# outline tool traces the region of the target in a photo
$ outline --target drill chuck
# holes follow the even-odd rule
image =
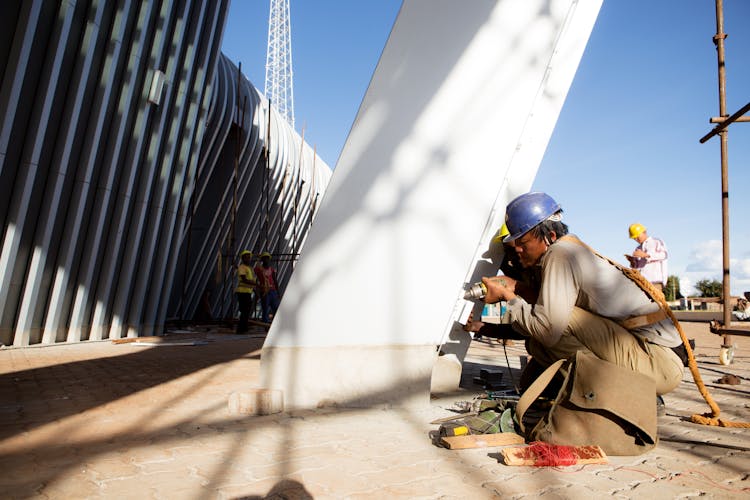
[[[474,284],[468,289],[464,295],[464,299],[469,300],[482,299],[486,296],[487,289],[483,282],[479,282]]]

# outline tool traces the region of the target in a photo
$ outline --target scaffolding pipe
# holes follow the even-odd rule
[[[713,117],[709,120],[711,124],[712,123],[724,123],[725,121],[736,122],[750,122],[750,117],[740,116],[735,119],[731,120],[732,117],[727,118],[725,117]],[[734,113],[736,114],[731,116],[734,116],[741,113]]]
[[[724,42],[728,35],[724,31],[723,0],[716,0],[716,33],[713,38],[717,52],[720,116],[711,118],[710,123],[720,123],[713,130],[700,139],[700,143],[704,143],[717,134],[720,138],[722,197],[722,235],[723,263],[722,300],[723,310],[722,325],[717,328],[712,327],[711,331],[720,335],[722,331],[727,332],[731,325],[731,302],[729,232],[728,181],[728,126],[736,122],[750,122],[750,117],[743,116],[750,110],[750,102],[729,117],[726,110],[726,71]],[[732,335],[723,332],[723,349],[732,348]]]
[[[266,157],[265,168],[263,172],[262,204],[263,215],[264,219],[263,224],[263,247],[268,244],[269,238],[269,215],[270,208],[269,197],[270,181],[269,181],[271,165],[270,164],[270,146],[271,124],[271,104],[269,101],[268,106],[268,114],[266,140],[266,150],[265,148]]]
[[[296,254],[297,248],[298,222],[299,213],[298,215],[300,191],[304,182],[300,183],[298,182],[297,188],[294,194],[293,217],[293,226],[292,249]],[[301,134],[301,138],[298,162],[302,165],[304,146],[305,127],[303,126]],[[302,180],[302,176],[298,175],[296,180],[301,181]],[[300,167],[300,174],[302,170]]]
[[[241,62],[238,62],[238,67],[236,85],[236,120],[235,151],[233,167],[232,188],[232,202],[230,226],[230,237],[228,257],[224,259],[225,270],[223,274],[224,279],[233,279],[233,273],[230,272],[234,264],[237,253],[236,244],[236,222],[237,210],[239,162],[241,143],[241,115],[240,106],[241,84]],[[229,320],[234,316],[234,294],[230,294],[229,299],[230,303],[229,312]],[[228,287],[231,288],[231,282]]]
[[[722,221],[723,277],[722,283],[723,297],[723,323],[725,327],[730,325],[731,319],[730,295],[731,293],[730,278],[729,233],[728,177],[727,139],[728,131],[724,128],[718,132],[720,139],[721,169],[722,203]],[[717,51],[718,86],[719,94],[719,114],[722,118],[727,116],[726,107],[726,81],[725,48],[724,43],[727,36],[724,31],[723,0],[716,0],[715,4],[716,10],[716,33],[713,38]],[[730,346],[732,342],[731,335],[724,335],[723,346]]]
[[[735,122],[745,122],[750,121],[750,117],[742,116],[750,110],[750,101],[742,108],[729,117],[724,117],[720,118],[721,121],[714,122],[713,120],[720,120],[717,118],[712,118],[711,123],[721,123],[717,127],[700,139],[700,143],[704,143],[714,136],[718,134],[725,129],[731,124]]]

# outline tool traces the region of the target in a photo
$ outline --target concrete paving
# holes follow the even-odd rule
[[[0,349],[0,498],[230,499],[243,498],[364,498],[470,499],[495,498],[575,498],[612,496],[616,498],[750,498],[750,429],[706,427],[685,421],[691,414],[709,411],[687,369],[680,388],[666,396],[667,415],[659,418],[660,442],[656,449],[639,457],[610,457],[609,464],[552,468],[510,467],[498,460],[499,448],[450,450],[434,446],[427,434],[437,428],[431,420],[452,415],[453,405],[483,392],[471,380],[481,367],[507,369],[503,347],[497,341],[473,342],[466,360],[461,392],[433,399],[429,407],[418,410],[333,408],[265,416],[231,415],[227,403],[230,393],[257,387],[263,334],[237,336],[214,328],[167,337],[159,344],[97,342],[35,348]],[[689,337],[696,339],[697,360],[704,380],[727,420],[750,421],[750,341],[745,337],[734,337],[738,347],[732,366],[717,363],[721,338],[709,333],[706,323],[683,323]],[[506,349],[512,375],[517,378],[523,347],[519,343]],[[714,382],[725,374],[735,374],[742,383],[730,386]]]

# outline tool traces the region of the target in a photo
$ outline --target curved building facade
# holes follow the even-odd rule
[[[180,235],[183,242],[179,253],[169,311],[170,317],[187,318],[208,314],[214,318],[223,318],[233,314],[234,272],[238,253],[246,248],[257,256],[262,252],[272,253],[282,293],[290,277],[294,263],[308,231],[317,206],[331,176],[331,170],[289,125],[270,104],[223,54],[216,70],[216,78],[198,165],[196,188],[188,205],[188,222]]]
[[[269,111],[265,100],[220,53],[221,36],[228,5],[227,0],[48,2],[43,0],[0,3],[0,222],[0,344],[20,346],[158,334],[167,318],[189,318],[206,303],[217,318],[232,314],[233,253],[241,247],[290,257],[279,266],[282,278],[288,279],[294,257],[301,247],[320,192],[324,189],[331,171],[296,134]]]

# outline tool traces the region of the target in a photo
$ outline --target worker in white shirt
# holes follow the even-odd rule
[[[661,239],[649,236],[646,228],[641,223],[634,223],[629,226],[629,237],[639,243],[632,255],[626,255],[629,261],[631,268],[639,270],[642,275],[658,289],[663,292],[667,282],[668,274],[668,254],[666,245]]]

